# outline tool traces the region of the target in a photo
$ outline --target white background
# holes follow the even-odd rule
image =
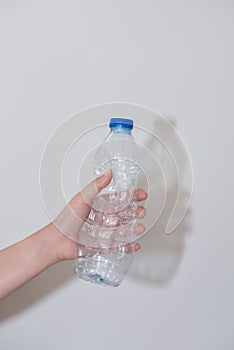
[[[234,290],[233,185],[233,121],[234,103],[233,92],[234,70],[234,5],[231,0],[217,1],[154,0],[136,1],[125,0],[113,1],[67,1],[0,1],[0,108],[1,176],[0,191],[1,219],[0,223],[1,247],[5,247],[35,231],[49,222],[41,201],[38,179],[39,164],[44,145],[55,128],[70,115],[81,109],[97,103],[112,101],[134,102],[157,110],[174,121],[190,152],[195,174],[193,199],[187,221],[172,235],[158,238],[147,236],[142,241],[142,250],[137,255],[131,275],[118,289],[104,288],[79,281],[73,277],[71,262],[63,263],[51,268],[0,303],[1,328],[0,333],[0,350],[12,350],[18,348],[26,350],[53,349],[131,349],[234,350],[233,301]],[[136,271],[146,259],[148,264],[145,273]]]

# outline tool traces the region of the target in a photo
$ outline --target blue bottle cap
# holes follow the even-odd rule
[[[111,118],[110,120],[109,127],[111,128],[119,126],[130,129],[134,128],[133,127],[133,120],[129,119],[121,118]]]

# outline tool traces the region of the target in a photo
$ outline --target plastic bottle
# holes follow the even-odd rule
[[[139,164],[137,145],[132,135],[133,121],[129,119],[119,118],[112,118],[110,121],[110,132],[102,145],[97,150],[94,159],[94,169],[96,177],[101,175],[111,168],[112,172],[112,181],[106,188],[102,190],[92,203],[92,208],[88,217],[84,223],[79,233],[79,247],[78,256],[75,262],[75,271],[78,276],[83,279],[105,285],[117,286],[121,283],[128,271],[132,263],[134,256],[134,229],[136,221],[136,213],[137,205],[133,198],[133,193],[137,186],[139,171],[138,162]]]

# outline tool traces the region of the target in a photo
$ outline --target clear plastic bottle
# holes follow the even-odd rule
[[[92,203],[92,208],[88,217],[84,223],[79,233],[79,247],[78,256],[75,262],[75,271],[79,278],[105,285],[117,286],[121,283],[128,271],[132,263],[134,256],[134,229],[136,222],[136,213],[137,205],[133,198],[133,193],[136,188],[139,174],[139,163],[137,146],[131,132],[133,128],[133,121],[129,119],[119,118],[112,118],[110,121],[110,132],[102,145],[98,148],[94,158],[94,169],[96,177],[101,175],[111,168],[112,172],[112,181],[106,188],[102,190]]]

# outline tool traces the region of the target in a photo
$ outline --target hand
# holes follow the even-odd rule
[[[79,242],[77,244],[77,234],[85,219],[88,215],[90,211],[92,202],[98,193],[109,184],[112,178],[112,172],[108,171],[106,174],[93,181],[80,192],[71,199],[71,200],[51,225],[51,228],[57,237],[57,244],[56,242],[58,258],[60,260],[74,259],[77,255],[77,253]],[[147,195],[145,191],[138,188],[134,193],[134,201],[142,201],[146,199]],[[145,209],[141,206],[137,206],[136,215],[139,219],[145,217]],[[136,224],[135,232],[140,235],[146,230],[142,224]],[[140,245],[138,243],[134,246],[136,251],[140,249]]]
[[[8,295],[50,266],[60,261],[70,259],[76,258],[78,250],[80,246],[75,240],[77,234],[83,222],[89,213],[93,199],[100,191],[110,183],[113,174],[109,171],[104,175],[92,182],[76,195],[72,199],[53,222],[40,230],[21,241],[14,244],[0,251],[0,277],[1,281],[0,288],[0,300]],[[136,190],[133,198],[137,201],[141,201],[147,199],[147,194],[142,190]],[[145,209],[140,206],[137,209],[137,217],[142,218],[145,214]],[[140,234],[144,232],[144,227],[140,224],[136,226],[136,233]],[[139,250],[140,246],[136,243],[135,250]]]

